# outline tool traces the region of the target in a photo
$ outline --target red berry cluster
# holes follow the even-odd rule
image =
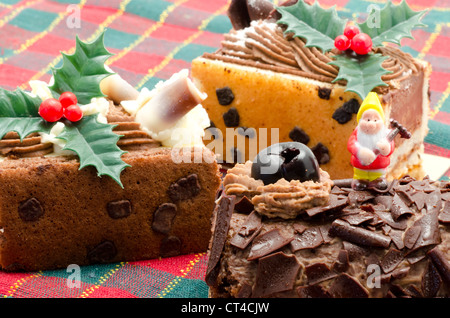
[[[335,47],[339,50],[344,51],[348,49],[352,50],[356,53],[360,55],[366,55],[371,51],[372,47],[372,40],[370,36],[365,33],[361,33],[358,27],[354,25],[348,25],[344,30],[344,34],[340,35],[335,38]]]
[[[59,100],[52,98],[47,99],[42,102],[39,108],[39,115],[45,120],[49,122],[55,122],[59,120],[63,117],[72,122],[76,122],[80,120],[83,116],[82,109],[76,104],[78,103],[77,98],[72,92],[65,92],[59,96]]]

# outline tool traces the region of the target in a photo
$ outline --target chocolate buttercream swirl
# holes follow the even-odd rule
[[[134,122],[134,118],[125,112],[121,106],[116,106],[110,102],[110,109],[107,118],[108,123],[114,125],[113,132],[122,136],[116,144],[123,150],[135,150],[145,148],[150,148],[159,147],[160,143],[154,140],[145,132],[140,127],[140,123]],[[8,132],[0,141],[0,155],[11,158],[28,158],[45,156],[53,152],[54,148],[52,143],[43,143],[41,136],[37,133],[30,134],[20,141],[19,135],[15,132]]]
[[[283,27],[269,20],[252,21],[250,27],[238,30],[232,30],[224,36],[221,49],[214,53],[206,53],[202,56],[209,59],[215,59],[246,66],[250,66],[271,71],[301,76],[314,80],[330,83],[334,81],[339,73],[338,66],[328,64],[339,51],[335,49],[325,53],[315,47],[306,47],[305,41],[298,37],[294,37],[292,33],[284,34]],[[395,47],[376,47],[373,52],[389,57],[383,62],[382,66],[391,73],[385,75],[381,78],[392,88],[398,88],[400,82],[412,73],[417,73],[420,67],[410,54],[406,53]],[[346,85],[346,81],[340,80],[337,84]],[[379,87],[380,93],[387,88]]]
[[[37,133],[33,133],[27,136],[21,141],[18,134],[15,132],[8,132],[0,141],[0,155],[5,156],[12,158],[23,158],[38,157],[46,155],[53,152],[53,143],[42,143],[40,135]]]
[[[252,162],[248,161],[244,164],[236,164],[233,168],[228,170],[223,182],[224,192],[227,195],[234,195],[239,198],[245,196],[249,198],[254,206],[255,210],[260,214],[269,217],[280,217],[286,219],[294,218],[303,213],[308,209],[313,207],[327,205],[329,201],[329,196],[331,191],[332,183],[327,172],[320,170],[320,182],[309,181],[301,182],[297,180],[288,181],[284,179],[279,180],[273,184],[266,185],[260,180],[255,179],[251,177],[251,170]]]
[[[109,112],[107,116],[107,120],[109,124],[116,125],[112,131],[122,136],[116,144],[123,150],[134,150],[146,147],[152,148],[160,146],[160,143],[154,140],[144,131],[140,128],[140,124],[134,121],[134,117],[130,115],[123,110],[122,106],[116,106],[111,103]]]

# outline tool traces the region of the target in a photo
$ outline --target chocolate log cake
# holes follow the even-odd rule
[[[410,140],[396,139],[397,150],[388,169],[388,179],[398,178],[407,174],[419,179],[424,176],[422,166],[423,141],[427,133],[427,117],[429,106],[429,82],[431,67],[427,62],[414,58],[397,47],[374,42],[371,52],[366,55],[350,54],[351,49],[343,53],[332,46],[324,47],[306,39],[308,33],[325,33],[319,25],[311,27],[303,16],[321,16],[322,23],[332,23],[337,19],[334,11],[321,9],[317,4],[300,6],[303,2],[290,1],[276,8],[268,1],[243,1],[237,0],[232,2],[228,12],[233,28],[224,38],[221,48],[213,53],[206,53],[192,62],[192,75],[195,82],[208,96],[203,104],[212,122],[221,134],[214,134],[215,138],[223,140],[224,147],[216,150],[224,162],[233,163],[253,160],[260,149],[251,146],[253,142],[261,144],[261,134],[267,133],[264,146],[279,142],[295,141],[305,143],[312,149],[323,169],[336,179],[351,177],[350,154],[345,150],[346,140],[356,123],[356,114],[362,101],[371,88],[358,93],[356,86],[371,82],[374,91],[379,94],[387,119],[394,119],[403,124],[413,134]],[[340,72],[352,73],[340,63],[352,61],[361,66],[365,57],[379,60],[380,68],[352,67],[353,73],[361,73],[362,77],[346,77]],[[407,16],[411,12],[401,6],[396,7],[389,3],[382,14],[394,11],[405,11]],[[373,82],[376,70],[381,70],[377,81]],[[344,28],[345,20],[337,24],[336,29]],[[334,34],[323,39],[333,42]],[[423,13],[413,13],[415,18]],[[364,25],[359,26],[364,31]]]
[[[217,202],[213,227],[213,238],[210,244],[208,269],[205,279],[210,288],[210,296],[219,298],[272,297],[327,298],[444,297],[450,296],[450,258],[449,253],[450,231],[450,183],[428,179],[418,180],[408,176],[390,182],[388,188],[382,191],[375,188],[358,191],[352,190],[351,179],[331,180],[326,172],[320,170],[318,181],[303,181],[282,179],[266,185],[252,173],[252,161],[231,168],[224,180],[223,190]]]
[[[84,53],[75,52],[76,58],[68,57],[63,67],[54,71],[53,85],[41,82],[30,83],[33,92],[0,90],[0,268],[5,271],[33,271],[63,268],[71,264],[84,265],[102,263],[134,261],[206,251],[210,238],[211,218],[220,181],[219,167],[212,152],[205,147],[201,141],[205,122],[210,122],[200,103],[205,97],[192,83],[184,70],[149,90],[137,91],[117,74],[112,74],[103,66],[104,60],[95,54],[109,57],[100,38],[92,43],[77,42],[77,47],[83,47]],[[76,96],[75,104],[60,109],[65,100],[61,97],[68,92]],[[84,63],[99,73],[90,75],[88,79],[82,79]],[[80,107],[82,119],[75,118],[66,111],[70,107]],[[71,91],[70,80],[78,76],[82,78]],[[97,91],[84,98],[83,81],[87,82],[87,92]],[[176,138],[176,129],[182,129],[183,139]],[[59,101],[60,118],[53,121],[51,117],[57,113]],[[88,57],[93,58],[78,66],[77,61]],[[63,82],[59,72],[70,73]],[[56,88],[64,85],[64,92]]]

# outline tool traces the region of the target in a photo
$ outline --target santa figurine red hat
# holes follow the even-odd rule
[[[356,190],[363,190],[367,188],[376,188],[382,190],[387,188],[387,184],[385,176],[386,170],[390,163],[390,156],[394,150],[394,142],[387,139],[389,130],[386,125],[384,111],[376,92],[370,92],[361,105],[357,115],[357,125],[349,139],[347,147],[352,155],[351,159],[351,163],[354,169],[352,188]]]

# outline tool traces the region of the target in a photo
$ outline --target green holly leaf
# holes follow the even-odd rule
[[[38,113],[39,107],[42,101],[39,97],[29,94],[18,88],[14,91],[8,91],[0,87],[0,140],[9,132],[14,131],[18,134],[21,141],[28,135],[35,132],[49,132],[52,126],[52,125],[41,118]]]
[[[351,91],[359,95],[362,100],[376,87],[381,86],[387,86],[387,84],[382,81],[381,77],[386,74],[390,73],[392,72],[387,70],[382,67],[383,60],[389,58],[380,54],[373,54],[371,53],[364,56],[353,57],[346,54],[338,55],[334,56],[335,60],[328,63],[339,67],[339,72],[334,82],[341,80],[347,81],[346,91]]]
[[[276,7],[277,11],[283,16],[278,21],[279,24],[283,24],[287,26],[285,33],[294,33],[294,37],[299,37],[305,39],[307,47],[318,47],[324,52],[328,51],[334,48],[334,41],[337,36],[343,33],[347,20],[338,17],[335,6],[328,9],[323,9],[316,1],[313,5],[309,5],[301,0],[294,5],[285,7]]]
[[[105,62],[112,54],[105,49],[104,44],[104,32],[97,39],[90,43],[83,42],[76,36],[76,49],[74,54],[70,55],[62,53],[63,59],[63,63],[62,67],[53,69],[54,83],[50,88],[54,92],[56,97],[67,91],[73,92],[77,97],[79,104],[90,104],[92,97],[105,97],[100,88],[100,81],[112,74],[104,66]]]
[[[120,178],[121,171],[130,166],[124,162],[120,157],[125,153],[117,146],[117,142],[120,136],[112,131],[115,126],[110,124],[98,123],[96,114],[85,117],[77,123],[67,123],[63,131],[57,138],[65,140],[67,145],[62,149],[70,150],[74,152],[78,155],[81,169],[87,166],[93,166],[97,169],[98,176],[104,175],[108,175],[114,180],[123,188]]]
[[[413,11],[408,5],[405,0],[403,0],[398,6],[389,1],[381,10],[374,8],[369,15],[366,21],[360,24],[358,24],[361,32],[368,34],[372,38],[373,46],[381,46],[385,42],[391,42],[400,45],[401,38],[409,38],[413,39],[411,32],[414,28],[426,26],[420,22],[426,12],[426,10],[418,12],[419,11]]]

